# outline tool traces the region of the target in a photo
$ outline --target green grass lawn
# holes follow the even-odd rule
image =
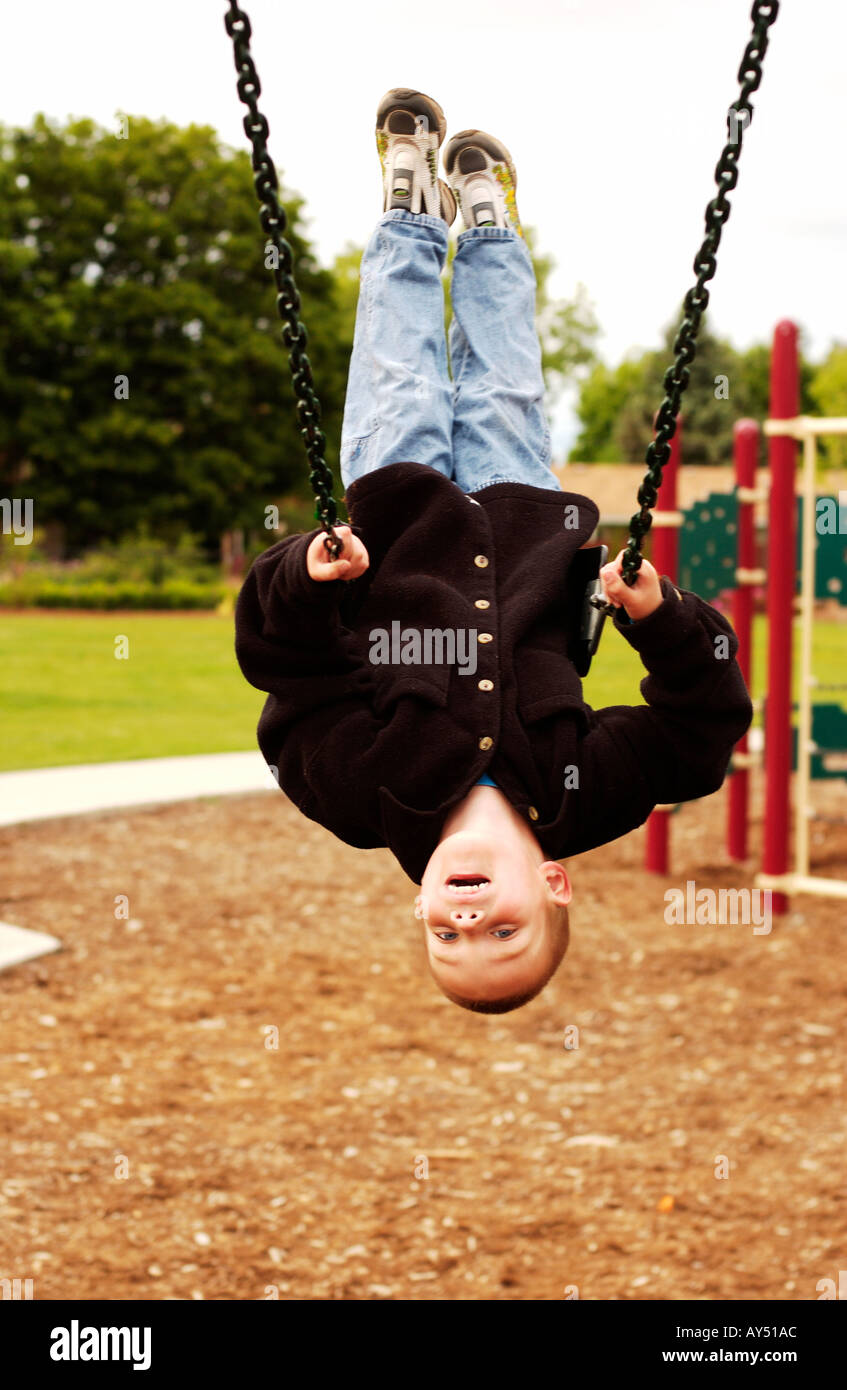
[[[626,642],[612,628],[608,620],[598,652],[583,686],[587,704],[597,707],[607,704],[640,702],[638,686],[645,673],[640,660]],[[813,670],[821,684],[842,684],[846,688],[838,693],[823,692],[816,699],[821,703],[836,703],[847,707],[847,624],[819,621],[815,623],[813,639]],[[762,616],[754,621],[752,672],[752,689],[754,698],[763,699],[767,685],[767,622]],[[799,623],[794,624],[794,700],[798,698],[799,683],[800,631]],[[755,723],[761,722],[761,714],[757,712]]]
[[[212,614],[60,615],[44,612],[21,614],[0,613],[0,704],[3,734],[0,767],[6,770],[173,755],[254,749],[255,728],[264,697],[242,678],[234,656],[232,619]],[[585,699],[593,706],[639,702],[638,684],[644,673],[639,660],[609,623],[585,686]],[[815,631],[815,668],[822,683],[847,682],[847,624],[817,623]],[[753,693],[761,696],[765,682],[765,623],[757,622]],[[129,659],[115,659],[115,640],[120,634],[129,638]],[[824,694],[820,700],[847,704],[845,695]]]
[[[74,614],[65,616],[42,612],[30,614],[0,613],[0,703],[3,731],[0,765],[5,770],[185,754],[244,750],[255,746],[255,728],[264,697],[245,682],[235,660],[233,619],[210,614]],[[129,659],[115,659],[115,639],[121,634],[129,639]]]

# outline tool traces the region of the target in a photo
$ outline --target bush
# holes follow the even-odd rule
[[[0,575],[0,606],[9,607],[79,608],[95,610],[130,609],[216,609],[228,590],[217,569],[205,561],[193,536],[184,535],[175,546],[143,533],[90,552],[78,560],[67,564],[51,563],[30,552],[22,565],[20,553],[10,556],[16,563]]]
[[[125,537],[110,545],[104,545],[88,553],[74,566],[77,577],[83,580],[102,580],[109,583],[119,583],[123,581],[148,582],[158,586],[168,580],[185,578],[215,580],[218,572],[204,560],[195,537],[185,533],[174,546],[143,531],[135,536]]]
[[[224,596],[226,586],[175,579],[158,585],[147,582],[126,581],[115,584],[98,581],[82,583],[55,580],[33,573],[22,579],[0,583],[0,607],[30,607],[101,610],[127,609],[136,610],[178,610],[185,609],[210,610],[218,607]]]

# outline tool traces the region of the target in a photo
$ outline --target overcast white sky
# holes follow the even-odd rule
[[[567,296],[580,279],[587,286],[603,330],[600,353],[614,363],[630,348],[654,346],[690,284],[730,102],[736,95],[736,70],[749,34],[750,0],[378,0],[283,3],[278,0],[245,0],[254,27],[253,52],[264,88],[260,104],[271,124],[270,148],[286,186],[305,195],[310,234],[325,264],[349,241],[364,244],[381,210],[381,183],[373,133],[376,104],[388,88],[407,84],[430,94],[445,108],[449,132],[475,125],[505,139],[516,161],[521,219],[539,229],[539,248],[556,256],[553,293]],[[769,337],[778,318],[793,317],[805,328],[809,354],[819,358],[833,339],[847,340],[845,149],[847,145],[847,6],[840,0],[782,0],[741,161],[741,175],[724,235],[710,311],[712,327],[741,347]],[[6,13],[0,71],[0,121],[26,125],[39,109],[58,119],[85,114],[114,129],[117,112],[213,125],[227,144],[246,149],[223,0],[104,0],[29,0]],[[564,449],[574,430],[565,404],[556,410],[554,442]]]

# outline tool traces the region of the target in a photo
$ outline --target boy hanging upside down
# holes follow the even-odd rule
[[[585,585],[575,585],[576,556],[595,530],[599,511],[588,498],[563,492],[553,472],[535,315],[535,279],[515,202],[516,170],[502,142],[474,129],[455,135],[444,150],[449,187],[436,176],[445,122],[440,106],[419,92],[395,88],[379,104],[376,133],[384,181],[384,212],[365,251],[342,433],[341,464],[351,525],[336,528],[344,550],[332,561],[321,531],[284,538],[257,558],[243,585],[236,611],[236,652],[245,677],[268,696],[257,730],[261,751],[298,809],[352,846],[389,847],[420,892],[415,900],[434,980],[451,1001],[481,1012],[506,1012],[532,999],[551,978],[567,949],[571,884],[559,860],[613,840],[644,822],[654,806],[705,796],[721,786],[733,746],[750,725],[753,709],[735,657],[738,642],[724,617],[692,593],[678,591],[645,561],[632,588],[621,579],[621,556],[600,572],[618,633],[640,654],[648,673],[641,687],[647,706],[586,707],[572,654]],[[458,199],[464,220],[452,268],[451,379],[448,375],[441,274]]]

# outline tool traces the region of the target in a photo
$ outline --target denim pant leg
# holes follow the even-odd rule
[[[550,468],[552,454],[549,424],[545,415],[541,352],[535,325],[536,280],[526,241],[510,228],[476,227],[460,234],[454,263],[451,293],[453,310],[449,339],[454,385],[453,414],[453,479],[463,492],[472,492],[497,482],[512,481],[560,491],[560,484]]]
[[[341,473],[345,488],[365,474],[390,463],[408,461],[430,465],[450,478],[452,474],[452,387],[448,373],[441,274],[447,257],[447,225],[441,218],[394,209],[381,216],[362,259],[354,341],[350,362],[340,450]]]

